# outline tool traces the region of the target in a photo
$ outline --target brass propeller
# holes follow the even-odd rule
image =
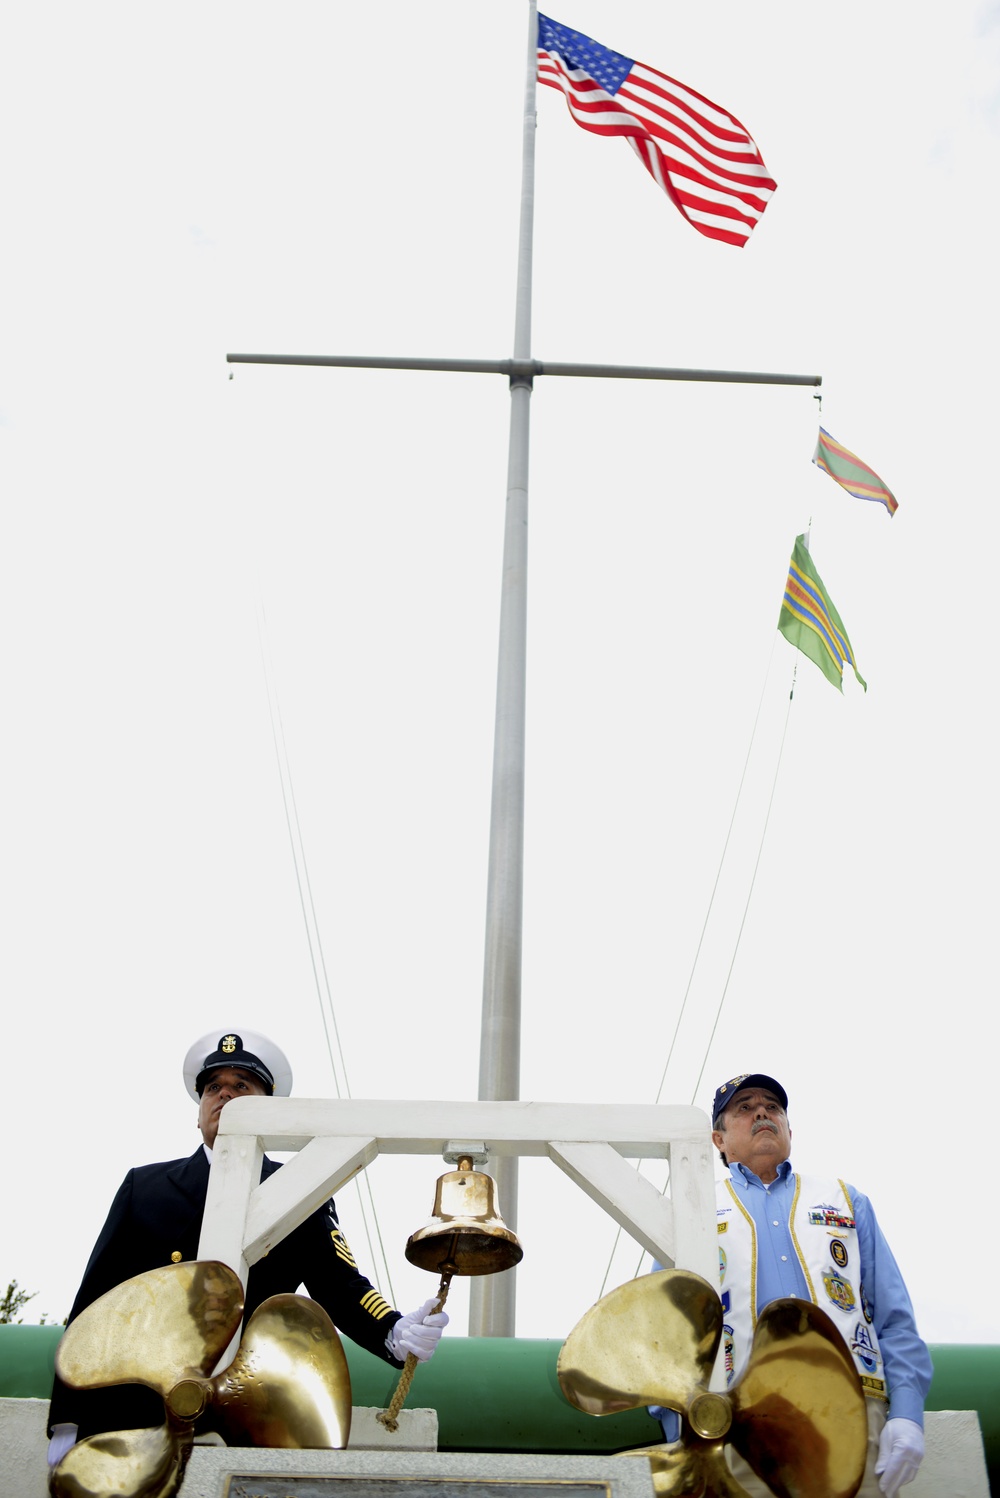
[[[674,1270],[641,1277],[611,1292],[587,1312],[563,1344],[556,1371],[568,1401],[591,1414],[605,1414],[649,1404],[667,1406],[682,1414],[680,1441],[627,1453],[650,1459],[657,1498],[746,1498],[746,1491],[731,1474],[725,1455],[725,1444],[731,1444],[778,1498],[854,1498],[864,1475],[867,1443],[867,1415],[860,1380],[845,1343],[827,1314],[809,1302],[787,1298],[770,1303],[759,1316],[748,1363],[740,1378],[723,1394],[708,1388],[722,1332],[723,1308],[712,1286],[691,1272]]]
[[[85,1439],[71,1449],[49,1478],[52,1498],[168,1498],[178,1490],[192,1446],[196,1421],[220,1432],[229,1444],[300,1448],[344,1448],[348,1442],[351,1414],[351,1389],[347,1362],[337,1333],[326,1312],[313,1301],[294,1295],[278,1295],[264,1302],[249,1319],[233,1361],[220,1374],[210,1376],[239,1327],[245,1305],[239,1277],[222,1262],[211,1261],[174,1264],[135,1277],[103,1295],[70,1324],[57,1347],[56,1368],[65,1383],[84,1390],[128,1383],[143,1383],[163,1396],[167,1421],[162,1427],[114,1432]]]

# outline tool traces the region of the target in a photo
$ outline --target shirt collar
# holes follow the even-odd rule
[[[754,1172],[740,1162],[733,1162],[730,1166],[730,1173],[733,1183],[745,1191],[752,1185],[764,1190],[769,1189]],[[786,1159],[777,1166],[777,1177],[775,1182],[771,1183],[772,1186],[785,1183],[792,1172],[790,1161]]]

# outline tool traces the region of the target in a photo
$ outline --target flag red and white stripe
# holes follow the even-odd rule
[[[655,69],[618,54],[578,32],[539,15],[537,81],[562,90],[572,117],[583,129],[605,136],[624,135],[652,176],[693,227],[708,237],[739,246],[747,241],[776,187],[747,129],[735,117],[700,94]]]

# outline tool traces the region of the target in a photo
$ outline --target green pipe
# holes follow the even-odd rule
[[[660,1425],[642,1409],[596,1419],[575,1409],[563,1397],[555,1374],[560,1341],[498,1338],[462,1338],[446,1336],[429,1364],[417,1366],[406,1406],[436,1408],[439,1422],[439,1449],[453,1451],[504,1451],[582,1453],[614,1451],[663,1441]],[[359,1406],[387,1407],[396,1385],[399,1372],[369,1356],[350,1342],[345,1342],[352,1383],[352,1400]]]
[[[563,1399],[556,1376],[556,1363],[561,1344],[558,1340],[445,1337],[431,1363],[417,1367],[407,1406],[437,1409],[441,1451],[510,1451],[571,1453],[610,1452],[655,1443],[661,1438],[659,1425],[641,1409],[595,1419],[574,1409]],[[976,1410],[979,1415],[992,1489],[1000,1495],[1000,1344],[939,1344],[930,1347],[935,1372],[927,1404],[929,1410]],[[49,1397],[55,1348],[63,1329],[59,1326],[0,1325],[0,1397]],[[385,1408],[390,1402],[399,1374],[346,1340],[354,1404]]]
[[[443,1450],[610,1452],[661,1441],[660,1427],[642,1409],[595,1419],[576,1410],[563,1398],[555,1373],[561,1342],[554,1340],[504,1339],[465,1339],[445,1336],[432,1362],[417,1368],[407,1402],[410,1407],[436,1407],[439,1418],[439,1446]],[[928,1410],[974,1410],[978,1411],[992,1484],[1000,1496],[1000,1345],[940,1344],[930,1347],[935,1373],[926,1406]],[[359,1405],[387,1406],[395,1386],[395,1374],[347,1342],[354,1402]]]
[[[49,1398],[51,1391],[55,1350],[64,1328],[61,1324],[40,1325],[0,1324],[0,1397],[13,1398]]]

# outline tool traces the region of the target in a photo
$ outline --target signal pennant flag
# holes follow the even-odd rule
[[[843,692],[843,670],[845,662],[851,666],[860,685],[867,691],[867,684],[858,672],[853,650],[841,620],[813,563],[804,534],[796,537],[778,623],[779,630],[789,642],[817,664],[828,680]]]
[[[619,54],[589,37],[538,14],[537,81],[563,91],[571,115],[580,127],[600,135],[625,137],[657,183],[693,227],[707,237],[738,246],[745,244],[776,188],[753,139],[738,119],[700,94],[655,69]]]
[[[853,453],[837,441],[824,429],[820,426],[816,449],[812,461],[852,495],[861,499],[883,503],[891,519],[899,505],[893,494],[877,474]]]

